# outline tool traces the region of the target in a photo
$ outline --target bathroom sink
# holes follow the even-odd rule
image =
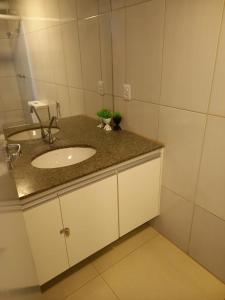
[[[16,133],[8,137],[8,140],[13,141],[24,141],[29,140],[40,139],[41,137],[41,130],[39,129],[29,129],[31,130],[27,130],[17,133]],[[52,133],[55,134],[59,132],[59,129],[57,128],[52,128]],[[45,128],[46,130],[48,129],[46,128]]]
[[[63,148],[50,151],[43,154],[34,159],[31,164],[35,167],[38,168],[44,169],[55,168],[59,168],[68,166],[73,165],[86,160],[91,157],[96,153],[96,150],[92,148],[88,147],[70,147],[68,148]]]

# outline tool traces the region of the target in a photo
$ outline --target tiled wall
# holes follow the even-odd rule
[[[13,61],[13,53],[11,45],[11,41],[8,37],[7,34],[10,30],[11,25],[8,21],[0,20],[0,133],[2,130],[2,125],[6,123],[10,124],[16,122],[22,121],[24,117],[19,89],[17,82],[16,74]]]
[[[225,83],[225,27],[224,0],[154,0],[150,1],[132,0],[112,0],[113,61],[115,109],[122,111],[124,117],[123,126],[128,129],[147,137],[160,140],[166,144],[161,205],[161,216],[154,221],[154,227],[166,236],[221,279],[225,282]],[[123,83],[131,84],[132,94],[132,101],[123,100]]]
[[[103,1],[81,0],[77,1],[71,0],[23,0],[15,1],[10,1],[11,6],[19,12],[22,18],[22,24],[21,33],[14,45],[16,60],[17,72],[27,77],[20,79],[20,85],[24,94],[26,95],[27,100],[37,99],[44,100],[48,100],[54,114],[55,101],[59,101],[61,105],[62,116],[67,116],[81,114],[85,114],[96,117],[96,112],[103,106],[112,108],[113,104],[112,89],[112,54],[110,14],[110,0]],[[104,80],[104,95],[98,94],[98,81]],[[32,93],[28,90],[32,87]]]

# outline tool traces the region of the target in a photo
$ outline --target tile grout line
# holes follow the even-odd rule
[[[157,139],[159,139],[160,120],[160,107],[162,94],[163,84],[163,79],[164,63],[165,59],[164,54],[165,50],[165,46],[166,28],[166,23],[167,7],[166,3],[167,4],[166,0],[164,2],[164,16],[163,33],[163,37],[162,54],[161,71],[160,86],[159,103],[158,117],[157,132]]]
[[[76,289],[75,290],[64,297],[63,298],[62,300],[66,300],[78,291],[89,283],[94,280],[98,277],[99,277],[99,274],[95,274],[97,275],[93,276],[93,278],[91,278],[88,280],[78,288]],[[51,300],[53,300],[52,298]]]
[[[211,116],[221,118],[225,118],[225,115],[220,115],[211,113],[207,113],[209,114],[203,112],[191,110],[189,109],[177,107],[169,105],[161,104],[160,104],[156,102],[149,101],[133,98],[130,102],[132,101],[145,103],[146,104],[158,106],[161,108],[162,107],[173,109],[179,110],[181,111],[188,112],[205,116]],[[114,94],[114,98],[116,98],[120,101],[125,101],[121,96],[115,95]]]
[[[120,300],[120,298],[119,297],[113,289],[104,278],[101,274],[99,275],[100,277],[104,282],[107,286],[112,292],[117,299]]]
[[[220,220],[224,222],[225,222],[225,220],[224,219],[209,211],[200,205],[195,203],[191,200],[186,199],[186,198],[172,189],[166,186],[167,185],[162,185],[162,187],[167,189],[169,191],[173,193],[177,196],[181,198],[186,202],[192,203],[194,207],[195,206],[196,206],[202,209],[209,214],[210,214]]]
[[[92,261],[93,265],[98,273],[100,275],[107,271],[111,268],[113,267],[125,259],[137,250],[143,246],[147,243],[159,236],[161,234],[151,226],[148,226],[152,228],[156,231],[156,235],[144,242],[136,248],[131,251],[128,253],[123,257],[116,262],[111,265],[108,267],[103,271],[102,272],[98,271],[94,264],[94,261],[93,263]]]
[[[205,147],[206,139],[206,134],[209,116],[210,107],[212,100],[213,87],[214,83],[215,77],[216,68],[218,60],[219,48],[221,39],[222,31],[222,27],[224,18],[225,6],[225,1],[223,1],[223,7],[222,11],[221,18],[220,26],[218,34],[216,50],[215,57],[214,65],[213,69],[212,78],[209,97],[208,101],[208,105],[206,114],[206,118],[203,137],[201,145],[201,150],[200,157],[197,174],[195,187],[193,199],[193,210],[191,220],[189,236],[187,249],[187,253],[190,254],[191,248],[191,244],[194,219],[197,203],[197,198],[198,188],[200,180],[200,174],[203,161],[203,156]],[[208,211],[210,214],[211,212],[205,209],[203,210]]]
[[[82,55],[81,42],[81,38],[79,22],[78,17],[78,3],[76,0],[75,4],[76,10],[76,17],[75,24],[77,32],[78,47],[79,51],[80,68],[81,76],[81,82],[82,86],[81,91],[82,89],[82,96],[83,108],[85,115],[86,113],[86,103],[85,99],[86,97],[84,87],[85,86],[84,81],[84,71]],[[70,96],[70,100],[72,100],[71,98]]]

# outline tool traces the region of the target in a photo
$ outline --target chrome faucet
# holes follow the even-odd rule
[[[35,113],[36,116],[40,125],[40,127],[42,139],[50,144],[54,143],[56,139],[52,133],[52,128],[55,121],[55,123],[56,128],[58,125],[58,118],[60,115],[60,106],[59,102],[56,102],[56,106],[57,116],[58,117],[54,116],[50,119],[50,122],[46,130],[43,125],[40,117],[35,107],[33,106],[31,106],[31,112]]]
[[[56,127],[58,125],[57,122],[58,118],[57,120],[57,117],[53,116],[50,121],[47,131],[47,135],[44,138],[44,140],[48,142],[50,144],[54,143],[56,139],[56,138],[52,133],[52,127],[54,122],[56,123]]]
[[[42,139],[43,139],[45,138],[47,133],[46,133],[41,120],[39,115],[35,107],[33,106],[31,106],[31,113],[34,113],[37,118],[40,125]]]
[[[19,158],[21,154],[21,145],[19,144],[8,144],[6,141],[5,147],[7,155],[7,162],[10,169],[14,168],[13,167],[13,162]]]

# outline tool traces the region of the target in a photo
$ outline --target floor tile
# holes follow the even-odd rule
[[[158,233],[153,229],[149,226],[144,226],[139,229],[139,230],[125,236],[111,246],[106,248],[105,250],[100,252],[96,257],[97,257],[94,261],[93,263],[96,269],[99,273],[101,273],[106,270],[111,266],[118,262],[139,247],[145,243],[158,235]]]
[[[69,276],[64,279],[53,286],[47,290],[43,293],[43,300],[62,300],[66,297],[70,295],[75,291],[77,290],[89,281],[97,276],[97,273],[94,267],[90,264],[87,265],[82,267]]]
[[[107,285],[101,278],[102,277],[98,277],[88,283],[65,300],[114,300],[118,299]]]
[[[122,300],[166,300],[170,299],[177,300],[224,300],[225,296],[225,285],[214,277],[175,246],[164,238],[160,236],[157,236],[118,263],[102,274],[103,278],[118,296]]]

